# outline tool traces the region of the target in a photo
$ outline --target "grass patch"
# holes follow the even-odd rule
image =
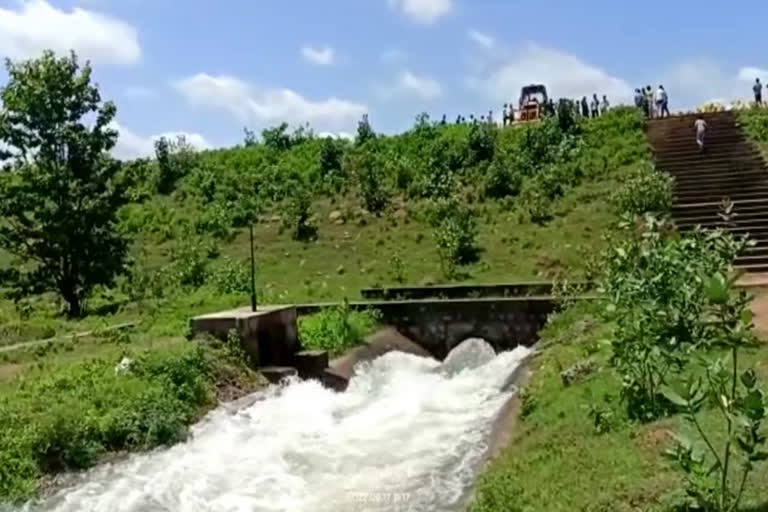
[[[327,309],[315,314],[299,318],[299,335],[304,348],[310,350],[326,350],[332,356],[340,355],[345,351],[358,345],[364,341],[365,336],[373,332],[379,324],[379,315],[375,310],[357,311],[351,310],[346,303],[340,306]]]
[[[185,439],[187,426],[195,422],[215,404],[222,385],[237,386],[246,391],[262,383],[259,377],[222,348],[178,340],[150,351],[114,347],[101,356],[71,363],[62,361],[44,363],[29,368],[19,377],[0,383],[0,501],[18,502],[34,497],[44,476],[62,471],[85,469],[95,464],[107,452],[145,450]],[[130,361],[121,372],[116,367],[124,359]]]
[[[580,303],[564,313],[553,317],[542,334],[546,349],[534,359],[531,382],[523,393],[523,415],[514,439],[490,465],[478,482],[473,512],[610,511],[672,511],[683,497],[681,473],[661,454],[671,445],[670,432],[690,432],[680,416],[673,416],[645,424],[630,422],[618,397],[620,382],[609,364],[612,327],[599,320],[601,304],[596,301]],[[768,473],[762,468],[752,474],[743,503],[743,510],[758,511],[767,508]],[[580,381],[565,387],[561,373],[573,365],[586,360],[597,362],[598,370]],[[742,367],[757,366],[764,378],[768,371],[764,362],[768,357],[768,347],[763,346],[749,353]],[[707,427],[722,421],[719,411],[709,410],[702,417]]]

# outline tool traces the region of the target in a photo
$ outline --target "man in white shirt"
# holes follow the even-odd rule
[[[707,123],[700,114],[694,124],[694,127],[696,131],[696,141],[700,152],[703,152],[704,148],[705,135],[707,130]]]
[[[667,117],[669,116],[668,101],[668,97],[663,85],[660,85],[656,93],[656,103],[659,117],[663,118],[665,113]]]

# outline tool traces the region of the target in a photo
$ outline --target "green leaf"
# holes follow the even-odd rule
[[[757,381],[757,377],[755,372],[752,368],[743,373],[740,377],[741,382],[747,389],[751,389],[755,387]]]
[[[729,291],[727,281],[722,275],[718,274],[709,279],[706,286],[706,294],[708,299],[715,304],[725,304],[727,301],[729,296],[728,291]]]
[[[759,462],[763,461],[768,460],[768,452],[757,452],[752,454],[748,459],[754,462]]]
[[[676,392],[667,386],[663,386],[661,389],[661,394],[668,400],[675,405],[684,408],[689,406],[689,402],[686,400]]]

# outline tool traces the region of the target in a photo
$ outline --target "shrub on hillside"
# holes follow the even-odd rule
[[[0,501],[20,502],[32,497],[38,488],[44,475],[65,470],[79,470],[92,466],[106,451],[143,450],[184,439],[187,426],[198,419],[203,409],[213,404],[217,375],[223,371],[229,372],[235,364],[209,348],[187,343],[170,348],[157,348],[142,354],[127,354],[133,361],[126,372],[116,372],[115,366],[119,359],[97,359],[75,364],[63,364],[32,374],[5,390],[0,400],[0,415],[3,427],[0,431]],[[249,372],[237,362],[237,374],[244,376]]]
[[[155,142],[155,154],[158,170],[157,190],[162,194],[168,194],[173,191],[178,180],[187,175],[192,171],[196,164],[197,160],[197,155],[195,149],[189,144],[184,136],[180,135],[173,139],[162,137]]]
[[[479,248],[477,244],[478,227],[475,211],[456,197],[448,199],[441,199],[433,202],[428,213],[430,221],[434,228],[434,237],[442,269],[446,277],[455,277],[459,266],[477,261],[479,254]]]
[[[363,342],[365,336],[371,333],[378,325],[380,316],[375,310],[357,311],[352,310],[346,300],[342,305],[324,310],[315,314],[299,318],[299,335],[304,348],[314,350],[326,350],[332,355],[338,355],[351,348]]]
[[[721,232],[695,232],[686,236],[678,236],[665,221],[647,215],[640,224],[626,224],[628,239],[616,243],[605,255],[603,262],[605,273],[601,281],[601,290],[608,304],[607,318],[616,323],[613,361],[623,380],[623,395],[630,417],[643,420],[657,418],[669,405],[661,396],[661,387],[687,365],[692,350],[710,340],[710,328],[704,320],[707,301],[707,277],[718,274],[727,275],[733,260],[745,247],[746,241],[735,239]]]
[[[310,210],[312,202],[312,197],[311,192],[307,187],[302,184],[296,183],[296,186],[291,197],[284,202],[283,213],[283,228],[290,230],[292,236],[295,240],[304,241],[309,241],[314,239],[317,234],[317,229],[312,223]]]
[[[672,191],[673,179],[665,173],[657,170],[649,162],[635,167],[614,196],[614,202],[619,213],[634,216],[638,216],[648,213],[665,214],[669,212],[672,202]]]

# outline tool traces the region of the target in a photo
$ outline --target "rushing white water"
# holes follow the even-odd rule
[[[484,455],[495,417],[514,391],[506,386],[510,376],[530,351],[523,347],[496,355],[482,340],[467,340],[443,362],[394,352],[360,365],[345,394],[332,392],[312,380],[273,387],[252,405],[234,414],[220,407],[194,428],[190,441],[170,448],[138,456],[88,472],[76,486],[62,491],[34,510],[65,512],[145,512],[164,511],[271,512],[450,511],[460,508]]]

